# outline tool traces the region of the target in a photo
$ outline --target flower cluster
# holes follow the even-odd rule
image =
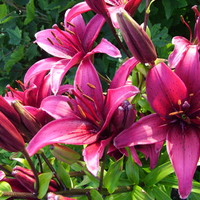
[[[194,32],[194,37],[190,41],[183,37],[179,36],[174,37],[172,42],[175,46],[173,52],[169,55],[168,62],[162,62],[157,57],[156,48],[144,28],[135,21],[132,16],[137,10],[142,0],[115,1],[93,0],[84,1],[65,11],[64,22],[59,26],[55,24],[51,28],[40,31],[35,34],[37,45],[52,56],[38,61],[29,68],[24,78],[24,83],[17,81],[23,91],[17,90],[8,85],[9,90],[4,97],[0,96],[0,147],[6,151],[22,153],[29,163],[25,165],[29,170],[16,165],[11,171],[0,165],[1,172],[0,180],[10,184],[15,197],[18,197],[16,192],[31,193],[27,198],[41,198],[45,196],[49,199],[72,199],[64,196],[76,197],[84,191],[76,191],[77,193],[67,193],[68,189],[73,189],[72,183],[67,178],[63,165],[58,165],[58,174],[44,154],[40,149],[50,145],[50,151],[60,163],[65,163],[69,166],[77,163],[81,169],[79,172],[92,177],[96,180],[103,177],[105,172],[109,178],[110,168],[106,173],[100,161],[111,157],[116,163],[111,170],[122,169],[120,163],[122,159],[133,158],[133,174],[139,173],[138,167],[143,165],[140,154],[150,159],[150,168],[154,169],[158,162],[161,150],[165,147],[178,181],[178,190],[180,198],[184,199],[188,197],[192,189],[192,183],[200,155],[200,101],[200,13],[196,6],[192,7],[196,15],[196,22]],[[105,54],[113,59],[123,61],[114,75],[112,79],[102,76],[95,67],[97,53]],[[29,157],[35,155],[44,159],[52,172],[51,174],[39,172]],[[105,38],[101,38],[101,31],[104,25],[108,25],[116,38],[117,45],[113,44]],[[152,111],[143,113],[138,110],[138,99],[142,99],[150,105]],[[72,68],[76,69],[73,84],[67,84],[64,80]],[[82,14],[91,10],[93,11],[93,16],[86,24]],[[68,147],[65,145],[81,146],[82,154]],[[143,82],[134,85],[134,75],[142,77]],[[97,190],[93,191],[87,190],[85,194],[91,193],[89,199],[93,199],[96,194]],[[100,180],[98,191],[102,194],[106,194],[102,185]],[[146,71],[145,75],[136,69],[141,64]],[[139,185],[139,175],[134,175],[134,183]],[[104,183],[110,194],[115,191]],[[116,30],[121,32],[122,41],[118,36]],[[153,198],[159,198],[146,189]],[[62,193],[55,194],[59,191],[67,191]],[[45,189],[41,186],[45,181]],[[135,186],[133,191],[138,190]]]

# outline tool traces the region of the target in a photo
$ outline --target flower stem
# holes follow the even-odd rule
[[[102,158],[102,162],[100,176],[99,191],[101,191],[103,187],[103,180],[104,174],[105,160],[107,153],[109,145],[107,145],[104,151],[104,153]]]
[[[111,19],[108,17],[107,16],[106,20],[108,24],[108,25],[110,28],[117,42],[123,50],[125,53],[129,58],[132,57],[123,44],[119,38],[114,27],[113,26]]]
[[[41,155],[44,160],[50,169],[54,174],[54,175],[58,181],[61,186],[62,186],[64,190],[68,190],[67,189],[65,185],[61,180],[59,176],[58,177],[57,173],[54,168],[46,157],[44,153],[41,153]]]
[[[37,196],[38,195],[39,187],[39,181],[38,174],[34,165],[34,164],[31,159],[26,150],[27,149],[25,149],[21,151],[24,156],[28,162],[33,173],[35,178],[36,184],[35,189],[36,187],[36,191],[35,195]]]

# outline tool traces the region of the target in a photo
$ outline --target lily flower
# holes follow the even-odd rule
[[[169,65],[172,68],[176,68],[178,65],[181,70],[183,70],[180,68],[184,68],[187,66],[182,66],[183,63],[187,63],[188,62],[183,62],[184,57],[185,59],[186,54],[190,54],[191,53],[187,51],[193,51],[193,56],[190,56],[187,58],[192,59],[191,62],[196,62],[195,59],[197,60],[197,56],[195,56],[195,54],[197,55],[199,54],[200,42],[200,13],[197,8],[197,6],[193,6],[192,8],[197,16],[194,30],[194,37],[192,40],[192,32],[189,26],[184,20],[185,19],[182,19],[183,23],[185,23],[187,27],[189,27],[190,35],[190,40],[187,39],[181,36],[175,36],[172,40],[172,44],[176,45],[172,53],[170,54],[168,59]],[[191,72],[195,75],[197,75],[199,73],[197,72]],[[193,81],[198,80],[194,78]],[[191,47],[193,50],[190,50]],[[193,46],[196,46],[196,49],[195,47]],[[195,48],[195,52],[194,49],[194,47]],[[192,84],[195,85],[195,83]]]
[[[56,96],[50,96],[44,99],[41,105],[41,108],[56,119],[43,127],[30,142],[27,148],[30,157],[43,147],[50,144],[59,143],[79,145],[87,145],[83,152],[84,159],[89,170],[95,175],[97,175],[99,164],[99,160],[102,156],[105,148],[112,141],[116,134],[113,127],[108,126],[115,111],[124,100],[138,93],[139,91],[134,85],[126,85],[126,80],[130,72],[130,69],[134,67],[139,62],[134,58],[132,58],[123,65],[123,70],[119,70],[119,72],[126,72],[115,75],[119,77],[118,82],[114,77],[114,81],[111,83],[106,96],[104,95],[98,74],[90,60],[83,60],[77,70],[74,82],[74,88],[70,91],[69,91],[67,96],[58,95]],[[72,95],[76,98],[75,99],[71,97]]]
[[[191,70],[194,72],[194,69],[200,67],[199,65],[193,66],[191,64],[190,68],[182,69],[185,76],[180,77],[175,73],[164,63],[160,63],[150,70],[147,76],[146,83],[146,87],[147,97],[150,104],[155,113],[144,117],[139,120],[127,129],[123,131],[114,139],[114,143],[117,148],[120,148],[128,146],[143,145],[166,141],[167,151],[178,179],[180,197],[184,199],[188,197],[192,188],[192,181],[196,168],[200,153],[200,142],[199,137],[200,133],[199,126],[200,122],[199,117],[199,100],[200,94],[199,90],[193,93],[193,85],[189,84],[194,80],[194,73],[187,73]]]
[[[119,28],[119,27],[116,15],[119,10],[122,9],[126,10],[131,16],[133,16],[137,10],[142,0],[125,0],[127,1],[119,0],[86,0],[86,2],[82,2],[77,4],[73,7],[69,13],[68,19],[71,19],[77,15],[81,13],[88,12],[86,11],[92,10],[96,13],[100,14],[100,15],[104,16],[105,19],[109,18],[107,17],[111,18],[112,23],[115,28]]]
[[[64,30],[61,30],[57,24],[53,25],[52,29],[48,29],[40,31],[35,35],[36,39],[36,43],[44,50],[55,57],[43,59],[36,63],[28,70],[25,78],[28,81],[37,74],[50,70],[50,75],[52,90],[54,94],[57,94],[63,78],[70,68],[79,65],[82,59],[88,57],[92,59],[92,55],[96,53],[105,53],[113,57],[121,57],[120,51],[113,45],[107,40],[103,38],[99,44],[94,48],[94,43],[105,21],[101,15],[97,14],[91,19],[87,25],[86,25],[82,15],[75,16],[70,22],[68,19],[69,8],[65,14],[64,22],[62,25]]]

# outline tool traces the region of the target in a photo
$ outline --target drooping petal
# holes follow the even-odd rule
[[[68,119],[62,118],[64,119],[59,119],[51,122],[49,123],[40,130],[29,143],[27,150],[30,156],[34,155],[37,151],[47,145],[57,143],[72,144],[77,145],[90,144],[96,141],[98,136],[97,131],[93,125],[87,121],[71,118],[73,119]]]
[[[56,119],[69,118],[79,118],[79,114],[80,113],[76,112],[76,106],[72,99],[70,99],[66,96],[56,95],[58,96],[50,96],[44,99],[41,104],[40,108],[45,111],[51,116]]]
[[[93,49],[89,52],[87,54],[85,57],[85,58],[88,57],[93,54],[98,53],[104,53],[112,57],[117,58],[121,57],[121,54],[118,48],[117,48],[107,40],[103,38],[99,44]]]
[[[122,64],[115,74],[115,75],[110,84],[110,87],[109,88],[111,89],[119,87],[125,85],[126,82],[128,77],[133,69],[139,62],[135,57],[133,57],[129,59],[124,63]]]
[[[81,51],[73,56],[71,60],[65,59],[63,59],[59,61],[52,67],[50,72],[51,76],[51,77],[52,92],[56,95],[59,90],[59,88],[61,84],[63,78],[70,69],[80,63],[80,62],[83,57],[83,55]]]
[[[166,135],[170,127],[156,114],[151,114],[142,118],[127,129],[126,129],[119,134],[119,135],[115,137],[114,141],[114,145],[118,148],[122,148],[128,146],[132,146],[146,144],[152,144],[158,142],[163,141],[166,139]]]
[[[171,161],[178,179],[179,189],[179,193],[181,198],[186,199],[190,193],[192,188],[192,181],[197,165],[197,163],[199,159],[200,147],[199,130],[198,130],[192,126],[189,126],[183,127],[178,124],[173,127],[168,134],[166,139],[167,145],[167,150]]]
[[[84,33],[82,33],[84,37],[83,38],[83,48],[84,48],[86,52],[88,52],[92,49],[94,42],[98,36],[100,31],[101,31],[101,29],[105,22],[105,19],[100,15],[98,14],[94,16],[88,23],[85,29]]]
[[[147,88],[146,86],[147,96],[148,100],[153,110],[158,114],[163,117],[169,117],[169,113],[179,110],[178,101],[182,102],[186,99],[187,95],[187,89],[185,85],[181,80],[168,66],[163,63],[160,63],[149,71],[146,82]]]
[[[24,80],[25,87],[28,87],[29,81],[37,75],[43,72],[46,72],[51,69],[56,62],[60,61],[60,58],[52,57],[50,58],[43,59],[37,62],[31,66],[28,70],[25,75]]]
[[[173,51],[169,56],[168,61],[168,63],[171,68],[176,68],[177,65],[184,56],[187,49],[187,46],[190,45],[190,42],[185,38],[181,36],[177,36],[172,39],[172,44],[176,45],[175,46],[175,47]]]
[[[72,7],[73,8],[67,10],[65,14],[64,23],[66,27],[67,23],[68,22],[69,22],[75,17],[78,15],[88,11],[92,9],[86,4],[88,3],[84,2],[81,2],[76,4]]]
[[[35,42],[44,50],[48,53],[56,57],[68,59],[71,59],[72,56],[77,53],[77,50],[75,49],[73,43],[72,45],[73,38],[71,34],[65,31],[59,30],[61,31],[59,31],[55,29],[46,29],[41,31],[40,31],[35,34],[36,40]]]
[[[198,45],[188,45],[188,47],[186,51],[185,52],[184,57],[180,60],[175,69],[175,72],[181,79],[185,84],[188,90],[189,95],[190,94],[194,94],[200,90],[200,75],[199,77],[200,71],[200,62],[199,58],[200,56],[199,49]]]
[[[111,140],[111,138],[109,138],[105,140],[98,141],[87,146],[83,151],[84,160],[89,171],[96,176],[97,176],[99,165],[99,161],[102,156],[106,146],[108,145]]]
[[[139,93],[139,89],[136,87],[132,85],[125,85],[123,86],[118,88],[112,89],[108,89],[105,106],[104,107],[104,115],[105,119],[106,119],[104,124],[102,128],[103,131],[104,129],[105,128],[106,128],[112,117],[114,112],[115,112],[118,107],[119,106],[120,106],[122,102],[130,97],[135,95]]]
[[[98,75],[96,70],[90,60],[83,60],[79,66],[76,73],[74,83],[75,89],[74,87],[75,92],[81,96],[84,94],[93,99],[94,101],[88,99],[84,97],[84,98],[93,110],[96,112],[94,104],[95,103],[99,112],[103,109],[103,93],[101,83]],[[77,102],[84,107],[85,107],[85,105],[83,101],[77,98]],[[92,87],[90,86],[91,84],[92,86]]]

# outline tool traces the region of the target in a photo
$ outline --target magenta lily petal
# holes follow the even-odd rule
[[[83,60],[81,64],[79,66],[77,70],[74,82],[75,87],[74,90],[78,95],[82,96],[83,94],[83,93],[93,99],[95,101],[94,102],[85,98],[85,99],[90,106],[91,104],[91,108],[93,109],[95,108],[94,103],[95,102],[96,105],[99,112],[101,112],[103,108],[103,93],[101,83],[98,74],[90,60]],[[82,100],[82,99],[77,98],[77,102],[84,107],[86,106]],[[94,88],[90,86],[91,83],[93,87],[94,85]]]
[[[117,48],[107,40],[103,38],[100,43],[85,56],[85,58],[88,57],[93,54],[98,53],[104,53],[112,57],[117,58],[121,57],[121,54],[118,48]]]
[[[124,86],[114,89],[108,89],[108,91],[105,106],[104,111],[104,115],[106,118],[106,120],[102,129],[102,130],[107,126],[110,121],[113,114],[120,104],[125,100],[139,93],[139,89],[136,87],[132,85],[124,85]]]
[[[168,153],[176,174],[178,178],[179,188],[179,193],[181,198],[186,199],[190,193],[192,188],[192,181],[196,168],[199,157],[200,150],[199,132],[196,128],[188,126],[184,128],[184,130],[179,126],[175,125],[170,131],[167,136],[167,149]]]
[[[68,9],[67,13],[66,11],[64,22],[66,22],[64,23],[69,22],[74,18],[80,14],[81,14],[90,10],[92,9],[86,4],[88,3],[84,2],[80,2],[82,3],[78,3],[75,5],[70,9]]]
[[[158,142],[164,141],[166,139],[166,135],[169,129],[170,128],[164,124],[167,123],[156,114],[151,114],[147,116],[142,118],[127,129],[126,129],[119,134],[119,135],[115,137],[114,142],[115,146],[118,148],[122,148],[128,146],[133,146],[143,144],[152,144]]]
[[[200,70],[199,52],[199,48],[198,45],[189,45],[187,50],[185,51],[184,56],[176,67],[175,69],[175,73],[180,77],[185,84],[188,90],[189,95],[190,94],[194,94],[200,90],[200,76],[199,78]]]
[[[119,87],[125,85],[126,82],[128,77],[133,69],[139,62],[135,57],[133,57],[129,59],[124,63],[122,64],[120,68],[119,68],[115,74],[115,75],[110,84],[110,87],[109,88],[111,89]]]
[[[86,52],[88,52],[92,49],[94,42],[98,36],[100,31],[101,31],[103,24],[104,26],[105,20],[101,15],[97,14],[88,22],[88,23],[85,29],[85,32],[81,34],[85,35],[84,36],[82,43],[83,41],[83,46]]]
[[[188,45],[190,45],[190,43],[186,38],[179,36],[177,36],[172,39],[172,44],[176,45],[175,46],[174,50],[173,51],[169,56],[168,61],[170,67],[172,68],[176,68],[177,64],[181,61],[183,57],[184,59],[185,52],[187,49]]]
[[[74,102],[71,100],[66,96],[56,95],[58,96],[50,96],[44,99],[41,104],[40,108],[48,113],[48,114],[56,119],[69,118],[78,118],[79,114],[80,113],[76,113],[75,110],[72,110],[70,106],[71,105],[73,105],[74,109],[76,106],[72,103]],[[69,102],[71,103],[68,103]]]
[[[168,66],[163,63],[161,63],[156,66],[152,68],[149,72],[147,76],[146,84],[148,85],[147,90],[147,96],[150,104],[154,111],[161,116],[165,117],[169,117],[169,113],[173,112],[178,110],[178,101],[183,101],[186,99],[187,95],[187,89],[184,84],[178,76],[172,71],[168,67]]]
[[[28,148],[27,146],[27,151],[30,156],[34,155],[37,151],[47,145],[57,143],[71,144],[78,145],[89,144],[94,142],[97,140],[98,134],[93,134],[97,132],[95,132],[95,127],[90,123],[81,119],[75,119],[73,118],[68,120],[64,119],[60,119],[53,121],[49,123],[40,130],[33,138],[29,143]]]
[[[33,78],[39,74],[43,72],[45,72],[49,71],[56,62],[60,61],[60,58],[52,57],[50,58],[43,59],[37,62],[31,66],[28,70],[25,75],[24,80],[25,87],[28,87],[28,84],[32,78]]]
[[[87,167],[91,173],[97,176],[99,164],[99,160],[102,156],[105,148],[109,143],[111,140],[111,138],[108,138],[108,139],[100,141],[97,142],[89,145],[83,150],[84,161],[86,162]]]
[[[78,52],[71,60],[66,59],[62,59],[55,64],[51,69],[50,74],[51,74],[51,78],[52,92],[56,95],[59,90],[59,88],[61,84],[63,78],[70,69],[76,65],[79,64],[83,56],[82,52]]]
[[[67,59],[71,59],[74,54],[78,52],[72,46],[71,41],[74,41],[74,39],[70,33],[61,30],[59,31],[55,29],[47,29],[40,31],[35,34],[36,40],[35,42],[44,50],[48,53],[56,57]]]

